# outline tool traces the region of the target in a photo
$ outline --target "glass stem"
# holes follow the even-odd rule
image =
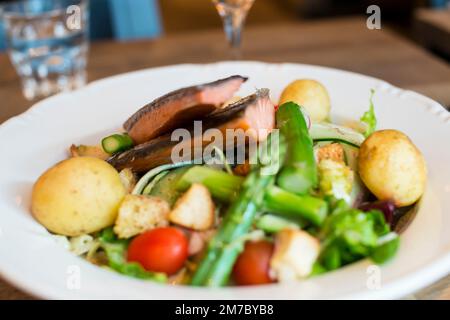
[[[242,10],[233,10],[223,18],[225,32],[229,42],[232,49],[233,57],[237,59],[240,57],[241,39],[242,28],[246,18],[247,12],[242,12]]]

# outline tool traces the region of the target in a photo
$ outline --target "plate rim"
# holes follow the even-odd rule
[[[63,96],[69,96],[83,92],[109,82],[113,82],[130,76],[142,74],[152,71],[164,70],[180,68],[195,68],[216,67],[223,65],[249,64],[263,67],[304,67],[336,72],[366,78],[378,83],[385,89],[394,91],[398,94],[405,95],[411,95],[414,99],[422,101],[421,106],[424,107],[438,119],[446,124],[450,124],[450,113],[438,102],[432,99],[414,91],[402,89],[384,80],[356,72],[323,66],[317,65],[294,63],[287,62],[283,63],[269,63],[257,61],[247,61],[220,61],[212,63],[198,64],[191,63],[168,65],[142,69],[123,73],[96,80],[77,90],[65,93],[58,94],[39,101],[32,105],[29,109],[18,115],[12,117],[0,124],[0,136],[4,130],[8,130],[35,113],[42,112],[49,106],[54,106],[49,101],[59,99]],[[396,298],[402,295],[401,291],[406,291],[411,292],[424,287],[444,276],[450,273],[450,247],[445,252],[438,257],[431,260],[424,264],[420,269],[410,272],[383,288],[382,293],[370,292],[357,292],[348,294],[336,299],[365,299]],[[0,263],[0,277],[13,287],[23,291],[36,298],[55,299],[63,298],[56,291],[49,288],[42,289],[38,281],[33,283],[22,281],[20,277],[13,272],[7,271]],[[424,268],[430,271],[426,274],[422,273]],[[411,281],[420,277],[422,281]],[[405,286],[410,289],[404,290]]]

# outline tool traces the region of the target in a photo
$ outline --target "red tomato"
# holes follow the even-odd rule
[[[275,246],[271,242],[265,241],[258,241],[256,242],[247,242],[244,250],[238,258],[234,266],[233,273],[233,277],[238,285],[247,285],[266,284],[274,281],[269,276],[270,260]]]
[[[137,262],[143,266],[146,270],[154,272],[163,272],[169,275],[174,274],[182,268],[188,256],[188,240],[182,231],[176,228],[169,227],[157,228],[146,232],[133,239],[129,245],[127,258],[129,262]]]

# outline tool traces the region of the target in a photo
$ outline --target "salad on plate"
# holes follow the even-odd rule
[[[260,89],[245,98],[237,97],[236,93],[248,78],[237,75],[209,83],[179,89],[154,100],[140,109],[125,121],[122,132],[113,132],[96,145],[72,145],[69,150],[69,157],[53,166],[41,175],[33,187],[31,211],[36,220],[54,236],[55,240],[73,253],[94,264],[131,277],[163,283],[210,287],[255,285],[302,280],[336,270],[367,257],[377,264],[382,264],[395,257],[401,240],[399,235],[413,217],[415,206],[424,192],[427,178],[426,164],[420,151],[405,134],[397,130],[377,130],[376,110],[373,102],[374,92],[368,92],[369,110],[344,126],[330,121],[331,100],[326,89],[319,81],[304,79],[296,80],[285,88],[277,104],[272,101],[269,89]]]

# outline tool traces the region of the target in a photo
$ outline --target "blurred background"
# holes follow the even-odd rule
[[[127,40],[158,37],[185,32],[217,28],[221,28],[221,21],[210,0],[90,0],[91,16],[91,39],[98,39],[114,38],[120,40]],[[247,26],[258,25],[264,25],[309,20],[325,19],[333,17],[365,14],[366,8],[374,3],[382,8],[382,16],[383,22],[396,31],[428,48],[437,54],[449,59],[450,51],[447,44],[436,44],[430,33],[434,30],[429,30],[421,24],[421,20],[427,19],[427,9],[441,9],[448,8],[449,0],[257,0],[247,20]],[[0,50],[5,48],[4,32],[0,23]],[[0,4],[9,2],[6,0],[0,0]]]
[[[297,62],[337,68],[362,73],[383,79],[403,88],[417,91],[433,98],[446,106],[450,106],[450,0],[60,0],[24,0],[20,2],[0,0],[0,93],[13,96],[16,102],[15,111],[8,111],[8,116],[31,105],[21,100],[14,91],[21,83],[22,95],[30,102],[59,92],[77,89],[94,80],[129,71],[180,63],[204,63],[223,60],[256,60],[270,62]],[[80,28],[73,28],[68,24],[73,15],[66,10],[73,5],[80,10]],[[380,26],[372,29],[373,16],[379,16]],[[247,12],[242,45],[240,39],[240,31]]]

